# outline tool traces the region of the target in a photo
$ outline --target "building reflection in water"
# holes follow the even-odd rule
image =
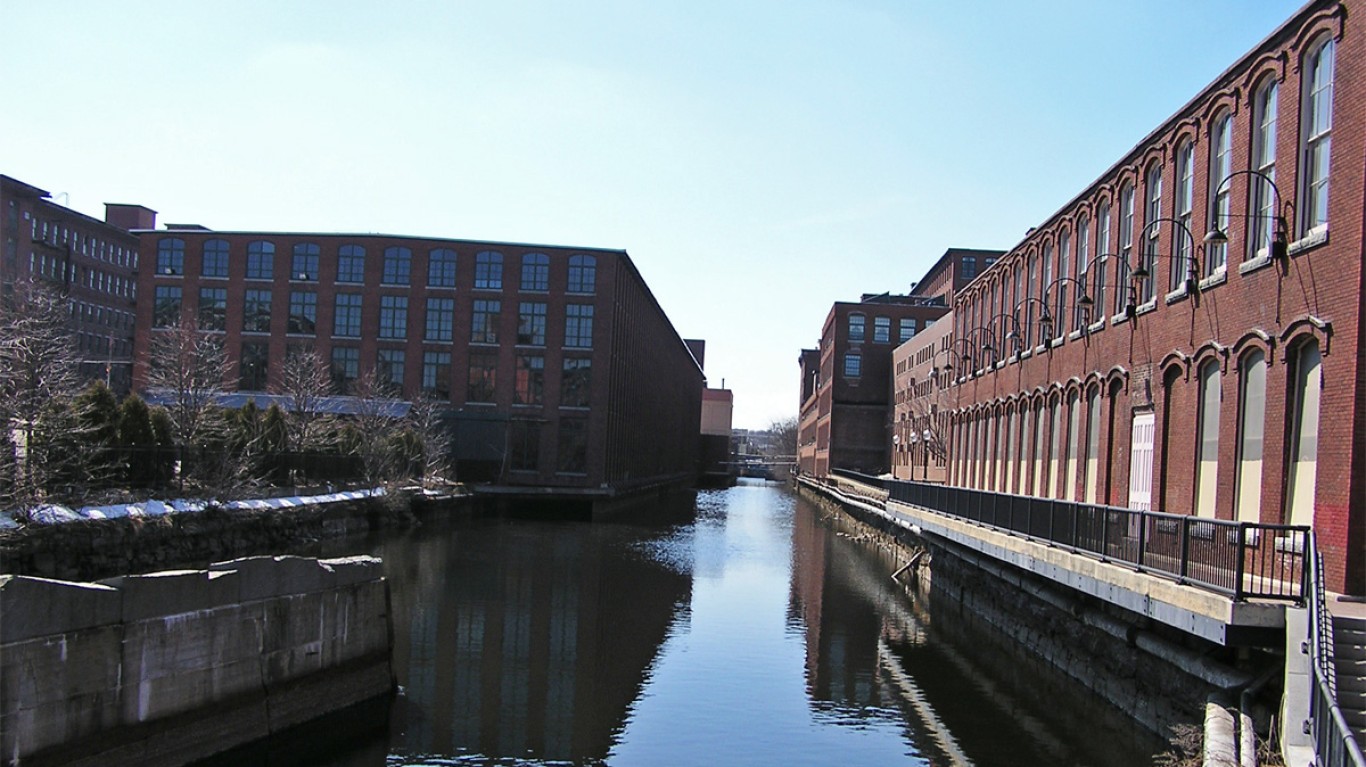
[[[404,692],[395,707],[389,748],[397,755],[480,755],[491,758],[589,763],[604,760],[677,612],[686,608],[690,597],[691,577],[641,554],[634,544],[651,531],[626,525],[492,521],[391,540],[380,548],[390,577],[395,621],[395,666]]]

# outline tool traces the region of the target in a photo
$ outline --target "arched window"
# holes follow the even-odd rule
[[[1309,525],[1313,524],[1316,486],[1321,384],[1321,355],[1317,341],[1308,341],[1293,354],[1288,402],[1290,448],[1287,454],[1287,486],[1285,523],[1293,525]]]
[[[1084,502],[1093,504],[1097,502],[1097,486],[1100,442],[1100,392],[1099,387],[1092,387],[1089,391],[1087,397],[1087,433]]]
[[[1072,306],[1075,313],[1075,288],[1069,283],[1063,282],[1063,278],[1071,277],[1071,244],[1070,233],[1064,231],[1059,235],[1058,256],[1058,282],[1055,299],[1057,308],[1054,314],[1054,336],[1058,338],[1062,337],[1072,324],[1067,321],[1068,315],[1068,305]],[[1074,300],[1067,300],[1070,294]]]
[[[1209,216],[1212,227],[1227,233],[1229,226],[1231,185],[1225,181],[1232,172],[1232,118],[1228,112],[1222,112],[1214,121],[1210,133],[1209,181],[1210,187],[1210,205]],[[1204,276],[1212,276],[1225,271],[1227,262],[1227,242],[1207,245],[1205,251]],[[1251,182],[1255,187],[1261,185],[1252,177]]]
[[[1017,492],[1015,481],[1019,435],[1020,413],[1019,408],[1014,408],[1007,415],[1009,425],[1007,438],[1004,492],[1013,493]]]
[[[573,293],[585,293],[590,294],[595,291],[596,265],[595,257],[587,255],[573,255],[569,259],[567,278],[567,291]]]
[[[1239,521],[1259,522],[1262,478],[1263,444],[1265,420],[1266,358],[1259,348],[1245,354],[1240,364],[1238,450],[1238,469],[1235,481],[1236,517]]]
[[[474,289],[497,290],[502,290],[502,279],[503,253],[495,251],[483,251],[476,254],[476,267]]]
[[[1129,300],[1128,292],[1125,288],[1129,280],[1129,273],[1133,265],[1133,258],[1136,194],[1135,188],[1132,183],[1126,183],[1121,191],[1120,198],[1119,260],[1115,282],[1115,313],[1120,315],[1124,312]]]
[[[296,243],[293,248],[290,279],[298,281],[318,281],[320,247],[314,243]]]
[[[1063,408],[1060,398],[1055,398],[1049,402],[1050,412],[1050,446],[1048,475],[1049,479],[1049,486],[1048,497],[1055,498],[1061,498],[1063,436],[1062,423]]]
[[[1269,77],[1254,97],[1252,164],[1254,169],[1274,183],[1276,174],[1276,152],[1278,109],[1278,85],[1274,78]],[[1253,177],[1250,197],[1253,214],[1251,218],[1251,234],[1248,244],[1248,259],[1269,256],[1272,237],[1276,224],[1276,194],[1267,182]]]
[[[1199,368],[1199,401],[1197,419],[1197,457],[1194,512],[1196,516],[1211,518],[1215,516],[1218,464],[1220,408],[1220,371],[1217,361],[1210,360]]]
[[[523,254],[521,269],[520,289],[524,291],[547,291],[549,283],[549,258],[545,254],[537,253]]]
[[[388,247],[384,251],[382,283],[388,285],[410,285],[412,252],[408,247]]]
[[[228,277],[229,243],[224,239],[211,239],[204,242],[200,276],[210,278],[224,278]]]
[[[1303,180],[1300,192],[1301,203],[1296,212],[1300,220],[1301,234],[1307,235],[1328,224],[1328,205],[1333,93],[1335,69],[1335,43],[1330,37],[1325,39],[1307,55],[1302,71],[1306,73],[1302,113],[1303,135],[1301,141],[1300,176]]]
[[[273,258],[275,251],[275,245],[268,241],[255,241],[248,244],[247,248],[246,279],[269,280],[273,278]]]
[[[457,266],[457,253],[452,249],[444,248],[430,250],[428,258],[428,287],[456,288]]]
[[[365,278],[365,248],[358,245],[350,244],[340,246],[338,253],[337,282],[342,283],[363,283]]]
[[[1079,443],[1081,423],[1080,397],[1078,392],[1074,390],[1068,394],[1068,420],[1066,448],[1066,465],[1061,498],[1070,500],[1075,498],[1078,468],[1078,458],[1081,447]]]
[[[1169,290],[1173,292],[1183,289],[1192,274],[1190,266],[1194,245],[1194,234],[1191,230],[1194,188],[1194,143],[1188,140],[1178,146],[1176,154],[1176,178],[1174,216],[1181,225],[1173,224],[1172,229]]]
[[[1079,301],[1082,295],[1086,294],[1090,283],[1091,237],[1089,217],[1084,214],[1079,219],[1077,227],[1077,276],[1078,284],[1074,295]],[[1075,318],[1073,330],[1081,330],[1089,320],[1084,306],[1076,305],[1074,312]]]
[[[156,274],[164,276],[180,276],[184,274],[184,265],[185,243],[183,239],[177,238],[162,238],[158,241]]]
[[[1161,225],[1151,225],[1162,217],[1162,177],[1160,163],[1154,162],[1149,168],[1145,176],[1145,186],[1144,241],[1139,245],[1142,249],[1142,264],[1148,275],[1138,281],[1138,304],[1143,305],[1155,301],[1155,290],[1157,267],[1156,259],[1159,249]]]
[[[1043,301],[1038,322],[1043,323],[1043,317],[1055,314],[1047,308],[1054,291],[1059,291],[1059,287],[1053,285],[1054,276],[1053,269],[1053,252],[1051,243],[1047,243],[1042,250],[1040,296]],[[1039,344],[1045,344],[1051,339],[1051,332],[1060,322],[1061,316],[1050,316],[1052,327],[1040,327]]]
[[[1111,255],[1114,251],[1111,242],[1111,210],[1108,201],[1101,203],[1097,210],[1097,231],[1096,244],[1097,258],[1094,270],[1092,296],[1096,322],[1103,321],[1107,314],[1106,292],[1108,263],[1114,260]]]

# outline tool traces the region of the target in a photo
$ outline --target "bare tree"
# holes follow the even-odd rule
[[[401,415],[402,401],[398,399],[394,390],[372,370],[365,371],[354,383],[355,407],[349,431],[348,450],[360,459],[365,481],[373,488],[394,479],[399,469],[397,444],[404,424]]]
[[[309,348],[293,352],[288,355],[280,373],[277,391],[287,397],[288,450],[302,452],[316,446],[320,441],[323,420],[322,405],[330,393],[332,384],[329,368],[314,349]]]
[[[799,425],[797,417],[792,416],[773,421],[768,428],[772,438],[770,444],[774,454],[780,456],[795,456],[797,452]]]
[[[218,416],[217,399],[222,393],[230,366],[221,335],[199,330],[193,319],[186,317],[177,326],[153,332],[148,363],[147,389],[163,401],[173,427],[173,433],[182,462],[181,478],[183,482],[186,451],[201,445],[209,438],[219,436],[222,430],[221,420]]]
[[[450,472],[449,456],[452,440],[452,435],[446,418],[450,403],[423,392],[413,399],[406,418],[407,424],[419,443],[421,455],[420,479],[424,485],[434,481],[455,479]]]

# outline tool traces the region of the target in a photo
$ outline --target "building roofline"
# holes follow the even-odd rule
[[[0,180],[19,187],[21,192],[43,198],[50,198],[51,194],[47,191],[7,175],[0,174]]]
[[[199,229],[139,229],[129,230],[134,234],[190,235],[201,237],[210,237],[214,235],[231,236],[253,235],[267,237],[312,238],[376,238],[419,241],[493,245],[512,248],[540,248],[562,250],[573,250],[617,254],[626,258],[627,250],[620,248],[615,248],[506,241],[375,232],[325,232],[303,231],[238,230]]]

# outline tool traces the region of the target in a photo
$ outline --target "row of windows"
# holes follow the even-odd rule
[[[57,223],[39,219],[35,216],[32,220],[31,239],[54,246],[69,246],[72,252],[117,266],[131,268],[137,268],[137,253],[135,249],[107,241],[99,237],[87,234],[83,236],[79,231]]]
[[[407,247],[394,246],[383,249],[381,285],[411,285],[413,251]],[[454,288],[456,284],[457,252],[449,247],[429,250],[427,260],[427,287]],[[245,278],[251,280],[274,280],[276,247],[270,240],[248,242],[246,249]],[[337,248],[335,282],[361,284],[365,282],[366,248],[348,243]],[[504,254],[487,249],[475,255],[474,289],[503,290]],[[292,248],[289,277],[293,281],[318,281],[320,274],[321,247],[313,243],[297,243]],[[522,255],[519,289],[525,291],[548,291],[550,286],[550,258],[541,252]],[[588,255],[569,256],[565,288],[569,293],[594,293],[596,279],[596,258]],[[208,239],[202,245],[200,276],[207,278],[228,278],[230,243],[223,239]],[[176,237],[162,237],[157,244],[157,274],[165,276],[183,275],[185,271],[186,241]]]
[[[866,316],[858,313],[850,313],[847,318],[847,339],[851,342],[861,342],[866,340]],[[889,343],[891,339],[891,318],[884,316],[875,316],[872,339],[874,343]],[[903,343],[916,335],[918,327],[918,320],[912,316],[898,320],[898,327],[897,344]],[[934,319],[926,319],[923,326],[927,328],[934,324]]]
[[[395,340],[407,339],[408,334],[409,297],[405,296],[380,295],[377,338]],[[453,340],[455,302],[452,298],[430,297],[426,299],[423,341],[448,342]],[[476,300],[472,303],[470,343],[499,344],[502,304],[501,300]],[[542,302],[519,302],[516,341],[518,345],[545,346],[547,337],[547,304]],[[290,291],[286,331],[291,334],[316,334],[317,312],[317,293],[313,291]],[[564,347],[569,348],[592,348],[594,305],[569,304],[565,308]],[[267,333],[271,331],[272,290],[248,289],[243,294],[242,331]],[[361,337],[363,298],[361,293],[340,293],[335,296],[333,335],[340,337]],[[227,288],[199,288],[197,322],[200,329],[222,331],[227,329]],[[168,327],[180,322],[184,292],[179,285],[157,285],[153,327]]]
[[[1216,240],[1197,250],[1208,229],[1229,233],[1234,218],[1245,219],[1243,263],[1249,268],[1269,261],[1274,248],[1287,246],[1280,236],[1293,234],[1312,244],[1327,232],[1335,43],[1327,38],[1310,50],[1305,67],[1296,216],[1293,232],[1279,231],[1281,209],[1276,188],[1280,90],[1277,80],[1270,77],[1253,92],[1250,151],[1246,172],[1234,170],[1233,115],[1225,109],[1210,121],[1207,137],[1207,205],[1204,227],[1195,222],[1196,142],[1188,137],[1175,146],[1171,211],[1164,210],[1164,167],[1155,161],[1142,173],[1141,188],[1132,180],[1122,184],[1113,209],[1109,200],[1101,200],[1092,211],[1079,214],[1071,230],[1063,228],[1031,254],[1014,258],[1012,267],[976,292],[962,312],[966,337],[982,328],[1000,353],[1008,336],[1024,349],[1093,324],[1097,330],[1110,311],[1119,319],[1131,304],[1140,309],[1156,304],[1160,275],[1165,271],[1165,292],[1171,301],[1201,286],[1210,287],[1226,278],[1230,244]],[[1244,215],[1231,212],[1231,196],[1236,175],[1246,176],[1248,210]],[[1161,244],[1165,237],[1170,247],[1164,251]]]
[[[87,267],[68,261],[65,257],[31,252],[29,266],[30,273],[47,279],[58,280],[72,284],[83,285],[92,290],[121,298],[132,299],[136,297],[136,285],[133,280],[98,269]]]
[[[110,328],[128,334],[132,333],[136,317],[132,313],[82,301],[71,301],[70,308],[72,317],[83,324],[92,324]]]

